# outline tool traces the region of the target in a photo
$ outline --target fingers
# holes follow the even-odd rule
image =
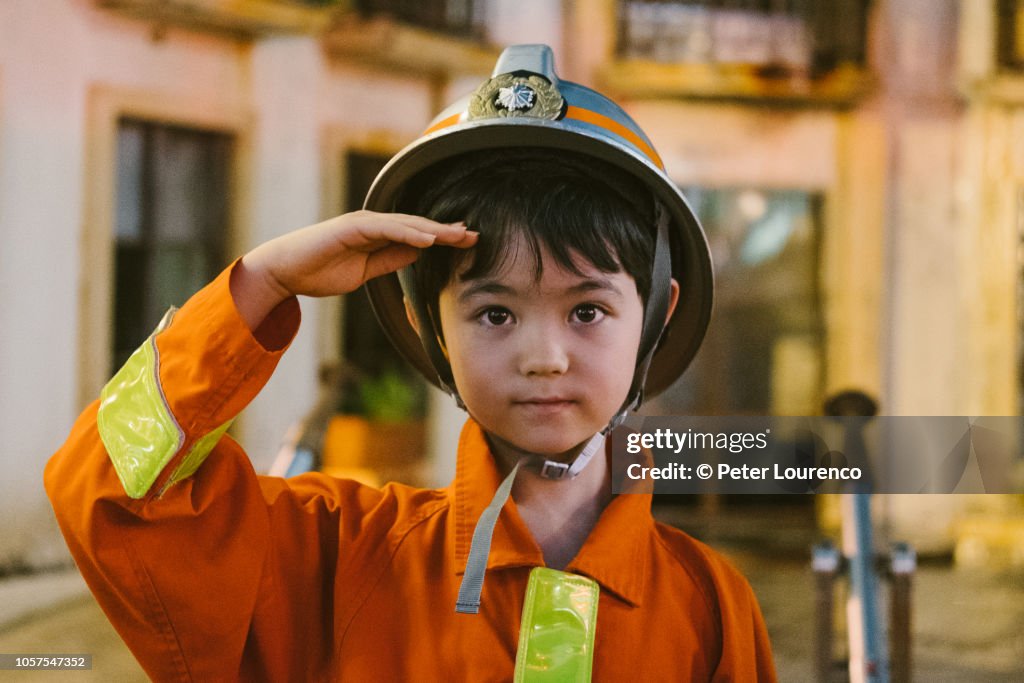
[[[392,243],[368,255],[363,278],[364,282],[388,273],[396,271],[409,265],[416,261],[421,250],[408,244],[400,244]],[[461,236],[453,241],[447,241],[446,246],[465,248],[473,246],[477,241],[479,233],[472,231],[467,231],[463,227]],[[440,236],[436,243],[441,243]]]
[[[468,230],[463,223],[448,224],[440,223],[423,217],[404,214],[389,214],[361,211],[351,215],[353,220],[358,221],[354,234],[343,235],[343,241],[351,248],[373,251],[385,247],[389,243],[405,244],[418,248],[424,248],[437,244],[466,248],[476,243],[477,233]]]
[[[479,235],[477,231],[469,230],[463,221],[453,223],[440,223],[424,217],[405,214],[391,214],[395,219],[412,228],[435,235],[435,244],[463,248],[467,248],[476,244]]]
[[[473,246],[478,242],[479,234],[477,231],[465,230],[462,235],[453,241],[446,241],[442,242],[441,238],[439,237],[436,243],[458,248],[468,248]]]
[[[395,244],[370,254],[367,259],[363,276],[363,282],[400,269],[410,265],[415,262],[419,254],[419,249],[403,244]]]

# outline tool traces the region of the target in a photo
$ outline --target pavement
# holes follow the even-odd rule
[[[15,591],[9,584],[14,583],[21,594],[16,600],[20,605],[27,602],[26,594],[36,596],[39,604],[32,612],[9,610],[7,605],[0,601],[0,653],[46,654],[92,654],[93,668],[87,671],[0,671],[0,681],[16,683],[144,683],[149,680],[123,643],[94,600],[75,569],[51,574],[0,581],[0,596],[11,596]],[[47,588],[54,588],[54,593],[46,594]]]
[[[912,613],[914,680],[933,682],[1007,683],[1024,681],[1024,570],[959,569],[941,558],[923,563],[915,574]],[[683,519],[680,524],[726,553],[749,579],[759,599],[771,637],[780,681],[812,681],[814,605],[813,580],[806,554],[817,532],[800,516],[769,511],[745,510],[730,513],[712,525]],[[92,653],[93,670],[76,672],[0,672],[0,681],[52,681],[130,683],[147,679],[91,597],[74,567],[37,575],[0,579],[0,653]],[[836,659],[833,681],[846,681],[841,607],[837,610]],[[842,584],[837,599],[841,602]]]
[[[87,587],[77,570],[72,565],[63,568],[29,575],[23,574],[0,578],[0,634],[4,634],[34,619],[41,613],[88,595]],[[3,652],[9,651],[4,647]]]

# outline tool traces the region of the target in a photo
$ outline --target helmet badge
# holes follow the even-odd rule
[[[534,74],[527,75],[507,73],[492,78],[483,83],[472,95],[468,109],[468,120],[503,118],[523,116],[553,120],[561,119],[566,109],[565,101],[555,85],[542,76]]]
[[[496,100],[497,106],[511,111],[522,110],[528,110],[532,108],[534,103],[536,94],[534,90],[522,82],[518,82],[507,87],[499,88]]]

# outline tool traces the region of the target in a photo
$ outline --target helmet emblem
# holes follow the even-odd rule
[[[522,83],[514,83],[513,85],[499,89],[496,99],[496,104],[504,109],[513,111],[520,110],[529,110],[533,106],[535,99],[535,91],[528,86]]]
[[[502,74],[486,81],[472,94],[468,109],[469,120],[523,116],[554,120],[558,120],[564,115],[565,101],[556,87],[544,77],[535,74],[524,75],[520,72],[516,74]]]

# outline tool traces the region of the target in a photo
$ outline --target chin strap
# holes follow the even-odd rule
[[[492,499],[476,523],[466,564],[456,603],[456,613],[477,614],[481,603],[481,595],[494,528],[498,517],[510,494],[516,476],[521,466],[533,455],[518,461],[499,486]]]
[[[620,410],[619,422],[630,412],[640,407],[644,398],[644,387],[650,366],[661,339],[665,331],[670,299],[672,274],[671,267],[671,249],[669,235],[670,214],[660,202],[657,205],[657,226],[650,292],[646,304],[637,361],[632,384],[626,402]]]
[[[604,443],[606,435],[609,431],[609,427],[591,438],[571,463],[564,463],[547,459],[540,456],[527,456],[524,460],[530,461],[527,465],[535,465],[541,477],[554,480],[571,479],[579,475],[592,458],[601,448]]]

